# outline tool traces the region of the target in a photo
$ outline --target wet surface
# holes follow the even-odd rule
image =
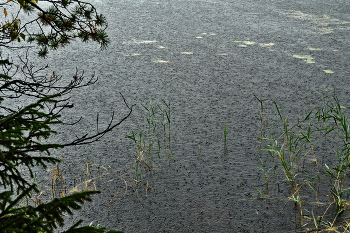
[[[281,104],[282,111],[292,117],[300,114],[314,104],[319,102],[320,94],[327,90],[337,89],[340,99],[346,103],[349,89],[349,49],[350,5],[340,1],[305,0],[301,1],[240,1],[202,0],[195,1],[177,0],[157,1],[126,0],[122,1],[92,1],[107,18],[109,25],[108,31],[112,42],[107,50],[101,51],[93,45],[78,42],[60,53],[52,52],[46,62],[53,65],[52,69],[64,67],[63,75],[72,76],[76,66],[88,73],[94,70],[100,81],[93,86],[79,90],[72,98],[76,107],[73,112],[68,112],[67,119],[74,120],[83,115],[82,123],[61,133],[61,139],[73,138],[95,128],[96,112],[100,115],[100,128],[108,120],[112,111],[120,118],[127,112],[119,93],[123,94],[129,104],[135,104],[134,113],[123,125],[97,143],[87,147],[72,148],[56,153],[66,159],[62,169],[67,187],[72,187],[81,181],[107,174],[88,183],[90,189],[95,187],[103,192],[92,203],[88,204],[78,218],[83,218],[89,223],[93,221],[109,228],[130,232],[286,232],[295,229],[294,206],[290,203],[280,212],[289,194],[288,190],[275,188],[270,195],[278,199],[258,200],[257,188],[261,189],[265,186],[263,176],[257,168],[259,148],[259,104],[253,94],[263,98],[273,98]],[[164,159],[153,174],[145,173],[150,188],[132,181],[134,177],[132,167],[137,146],[124,136],[145,127],[145,112],[140,105],[152,101],[160,104],[162,99],[170,101],[175,111],[172,118],[171,145],[176,161],[170,164]],[[223,127],[227,126],[227,150],[224,151]]]

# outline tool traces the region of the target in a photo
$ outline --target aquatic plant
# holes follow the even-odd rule
[[[135,142],[137,148],[137,152],[134,156],[135,158],[133,167],[135,171],[135,182],[144,184],[143,175],[146,171],[150,172],[155,171],[155,166],[160,164],[161,159],[164,158],[169,162],[175,160],[171,145],[172,135],[172,116],[174,112],[170,101],[162,99],[160,103],[156,104],[151,101],[146,105],[142,104],[141,106],[144,111],[144,115],[147,122],[143,130],[142,125],[138,125],[138,129],[132,130],[131,134],[125,136]],[[154,163],[158,162],[158,164]]]
[[[259,153],[258,158],[261,165],[257,167],[263,171],[265,183],[265,196],[259,191],[260,199],[271,197],[271,188],[269,175],[272,170],[272,175],[276,188],[280,189],[286,184],[285,188],[289,189],[289,197],[279,197],[277,191],[275,198],[285,199],[287,203],[293,203],[299,222],[295,228],[311,231],[316,231],[330,229],[336,229],[349,230],[350,221],[343,216],[349,216],[350,203],[347,198],[350,190],[348,186],[350,171],[350,127],[347,120],[346,107],[342,106],[335,93],[332,96],[325,96],[321,104],[305,113],[305,117],[290,119],[282,114],[282,110],[275,101],[256,97],[260,104],[261,111],[260,118],[261,125],[259,138],[261,146],[261,151],[266,153]]]

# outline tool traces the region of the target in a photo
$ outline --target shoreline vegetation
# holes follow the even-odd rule
[[[264,200],[271,198],[278,198],[284,200],[285,204],[281,208],[281,213],[287,205],[293,205],[295,221],[295,229],[299,232],[319,232],[331,230],[341,230],[338,232],[350,232],[349,212],[350,208],[349,199],[350,190],[349,186],[350,158],[350,127],[348,123],[347,108],[341,104],[335,92],[332,96],[325,96],[322,104],[312,109],[301,118],[291,119],[282,114],[283,110],[275,101],[268,99],[262,99],[256,96],[261,108],[260,121],[261,125],[259,138],[261,150],[257,157],[259,163],[257,167],[261,172],[262,177],[265,182],[264,189],[257,189],[259,199]],[[289,196],[280,196],[276,189],[289,189]]]

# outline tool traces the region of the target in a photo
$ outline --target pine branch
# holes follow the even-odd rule
[[[57,225],[62,226],[64,225],[64,221],[63,217],[65,213],[70,215],[74,215],[73,214],[72,210],[77,210],[81,209],[83,204],[87,201],[91,202],[91,195],[94,194],[100,193],[100,191],[86,191],[84,192],[79,192],[65,197],[53,199],[51,202],[45,204],[41,204],[37,207],[32,209],[28,214],[32,216],[37,216],[37,218],[34,218],[27,226],[24,230],[29,230],[38,225],[40,226],[43,225],[51,229],[57,228]]]
[[[0,232],[21,232],[34,233],[46,231],[47,232],[51,232],[59,226],[64,226],[64,218],[65,214],[73,215],[73,210],[80,210],[86,201],[91,201],[91,195],[101,193],[98,191],[88,191],[76,193],[62,198],[56,198],[49,202],[44,204],[41,204],[36,207],[31,206],[19,207],[19,203],[33,191],[38,191],[35,184],[34,184],[19,195],[15,200],[10,200],[14,192],[7,191],[0,193],[0,207],[2,211],[0,214]],[[121,231],[108,231],[104,228],[99,228],[91,226],[78,227],[83,221],[79,221],[68,229],[65,233],[81,232],[112,233],[116,233]]]

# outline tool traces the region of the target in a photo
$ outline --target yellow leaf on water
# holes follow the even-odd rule
[[[304,57],[300,55],[293,55],[293,57],[303,59]]]
[[[5,16],[6,18],[8,14],[6,9],[5,7],[3,11]]]
[[[309,47],[309,48],[304,49],[306,50],[315,51],[324,50],[320,48],[316,48]]]
[[[247,45],[251,45],[255,44],[255,42],[247,41],[242,41],[243,43]]]
[[[304,61],[307,63],[316,63],[314,61],[307,59]]]
[[[347,107],[343,106],[340,106],[341,109],[345,109]]]
[[[259,45],[263,47],[269,47],[274,45],[274,43],[260,43]]]
[[[223,56],[227,56],[227,54],[225,53],[220,53],[216,55]]]
[[[169,63],[169,61],[161,60],[156,60],[152,62],[156,63]]]
[[[293,55],[293,57],[301,59],[313,59],[311,56],[307,55]]]
[[[124,44],[147,44],[159,42],[155,40],[132,40],[130,41],[125,41],[121,43]]]
[[[198,36],[195,38],[200,39],[204,37]]]
[[[131,54],[125,54],[123,55],[127,57],[132,56],[139,56],[143,54],[137,53],[133,53]]]
[[[138,44],[144,44],[155,43],[158,41],[154,40],[139,40],[137,41],[134,42]]]
[[[331,70],[323,70],[324,72],[330,74],[335,73]]]

